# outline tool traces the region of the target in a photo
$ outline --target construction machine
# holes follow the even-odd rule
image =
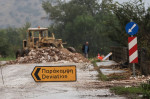
[[[37,27],[39,28],[28,28],[27,33],[27,39],[25,40],[23,40],[23,48],[24,49],[20,50],[21,49],[17,50],[16,54],[16,58],[20,57],[24,57],[23,56],[28,54],[30,50],[38,48],[47,47],[53,46],[54,47],[59,48],[63,48],[63,44],[64,44],[66,43],[62,43],[62,39],[55,39],[54,33],[53,32],[51,37],[48,36],[48,28],[43,28]]]

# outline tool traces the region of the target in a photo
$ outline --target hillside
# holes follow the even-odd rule
[[[42,7],[42,1],[44,0],[0,0],[1,4],[0,2],[0,28],[5,28],[9,26],[16,27],[20,27],[26,23],[26,22],[30,22],[32,25],[32,27],[42,26],[45,27],[49,26],[50,23],[51,22],[45,19],[42,19],[42,17],[46,17],[47,16]]]

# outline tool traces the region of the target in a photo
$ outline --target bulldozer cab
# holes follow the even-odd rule
[[[45,38],[48,38],[48,29],[46,28],[40,28],[42,29],[36,28],[38,29],[34,28],[29,28],[28,31],[28,36],[29,34],[28,41],[29,39],[32,43],[32,40],[35,44],[37,40],[38,41],[39,40],[40,41]]]
[[[23,40],[23,48],[29,47],[30,48],[34,48],[38,45],[36,44],[40,42],[44,39],[47,39],[48,37],[48,28],[28,28],[27,35],[27,40]]]
[[[28,28],[27,35],[27,40],[23,40],[23,49],[29,48],[30,49],[43,47],[52,46],[59,47],[63,47],[62,42],[62,40],[60,39],[55,39],[55,37],[53,33],[52,32],[52,36],[50,38],[48,35],[48,28],[43,28],[37,27],[39,28]]]

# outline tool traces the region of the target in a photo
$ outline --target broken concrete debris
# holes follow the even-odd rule
[[[45,48],[33,49],[28,53],[29,54],[23,57],[20,57],[14,61],[9,61],[8,64],[24,63],[39,63],[54,62],[60,61],[62,60],[71,62],[80,63],[85,62],[89,62],[88,59],[84,58],[84,56],[78,53],[71,52],[68,50],[64,48],[60,48],[59,50],[59,48],[51,47],[47,47]]]

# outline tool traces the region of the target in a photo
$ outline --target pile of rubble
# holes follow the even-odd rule
[[[54,47],[50,47],[46,48],[41,48],[32,50],[28,53],[29,54],[23,57],[20,57],[14,61],[11,61],[7,64],[13,64],[20,63],[18,64],[25,63],[40,63],[53,62],[62,61],[62,60],[70,62],[80,63],[85,62],[89,62],[88,59],[84,58],[84,56],[78,53],[73,53],[68,50],[64,48],[59,49]]]

